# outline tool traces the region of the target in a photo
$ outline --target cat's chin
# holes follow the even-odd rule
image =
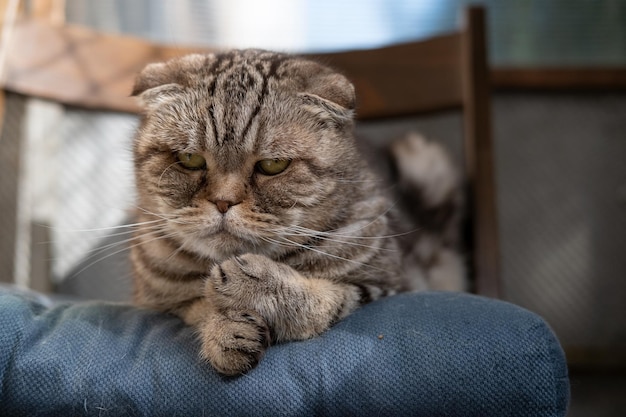
[[[251,242],[247,240],[224,231],[220,231],[200,239],[195,239],[191,242],[186,242],[186,248],[198,254],[204,258],[211,259],[217,262],[220,262],[238,255],[254,252],[255,246]]]
[[[248,253],[252,253],[269,257],[274,258],[284,252],[285,248],[280,245],[269,244],[266,242],[259,246],[257,239],[252,236],[246,237],[239,236],[225,231],[220,231],[200,239],[196,239],[185,243],[185,248],[194,252],[206,259],[210,259],[216,262],[221,262],[238,255],[242,255]]]

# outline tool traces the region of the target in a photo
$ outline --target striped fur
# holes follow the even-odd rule
[[[402,262],[419,245],[409,244],[404,252],[400,248],[411,235],[394,229],[394,204],[357,152],[353,132],[354,89],[345,77],[319,64],[291,56],[256,50],[243,50],[214,55],[193,55],[146,67],[138,77],[134,91],[145,109],[134,147],[140,225],[131,254],[135,277],[135,297],[138,304],[177,314],[197,329],[202,345],[201,354],[221,373],[232,375],[242,373],[254,366],[270,343],[314,337],[363,304],[383,296],[424,286],[403,271]],[[285,171],[269,176],[255,168],[258,161],[269,159],[291,161]],[[420,249],[418,264],[437,264],[439,249],[447,243],[431,237],[433,247]],[[177,157],[179,152],[202,156],[207,163],[198,169],[186,169]],[[452,198],[444,192],[432,209],[446,205]],[[421,267],[415,277],[426,278],[429,269]],[[420,139],[410,138],[407,147]],[[453,194],[456,185],[446,185]]]

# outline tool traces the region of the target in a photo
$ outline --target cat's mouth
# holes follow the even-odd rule
[[[214,240],[231,246],[239,241],[242,246],[249,240],[254,239],[250,232],[242,222],[235,217],[227,216],[222,216],[219,220],[215,221],[211,227],[207,228],[203,236],[206,240]]]
[[[268,243],[268,239],[272,239],[272,235],[268,230],[268,225],[260,219],[248,219],[234,208],[229,212],[219,216],[209,215],[200,223],[190,229],[186,227],[188,232],[185,246],[193,251],[201,253],[203,257],[207,257],[217,260],[224,260],[230,257],[247,253],[257,253],[261,250],[264,254],[271,246],[272,252],[275,250],[274,245]]]
[[[251,251],[250,238],[243,237],[243,234],[232,227],[227,225],[226,222],[219,222],[197,229],[185,239],[185,247],[199,254],[203,257],[207,257],[219,261]]]
[[[196,235],[202,239],[212,240],[215,239],[223,239],[228,238],[235,237],[240,234],[238,233],[231,227],[227,226],[223,221],[218,224],[212,225],[207,227],[203,230],[197,232]]]

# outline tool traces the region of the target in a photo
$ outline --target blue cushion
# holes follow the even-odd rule
[[[406,294],[387,298],[363,307],[317,339],[272,346],[258,367],[242,377],[223,378],[196,357],[198,346],[193,333],[176,318],[124,305],[98,302],[69,304],[47,307],[28,297],[0,290],[0,415],[186,416],[221,415],[260,415],[389,416],[412,415],[435,416],[565,416],[569,395],[567,370],[562,349],[549,327],[539,316],[508,303],[465,294],[439,293]]]

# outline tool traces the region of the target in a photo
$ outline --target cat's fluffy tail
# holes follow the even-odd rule
[[[460,253],[461,233],[461,223],[463,208],[463,198],[460,176],[449,155],[442,146],[415,133],[410,133],[392,143],[390,151],[400,203],[410,226],[417,233],[411,233],[404,242],[404,269],[415,278],[417,289],[425,288],[440,290],[467,290],[465,264]]]

